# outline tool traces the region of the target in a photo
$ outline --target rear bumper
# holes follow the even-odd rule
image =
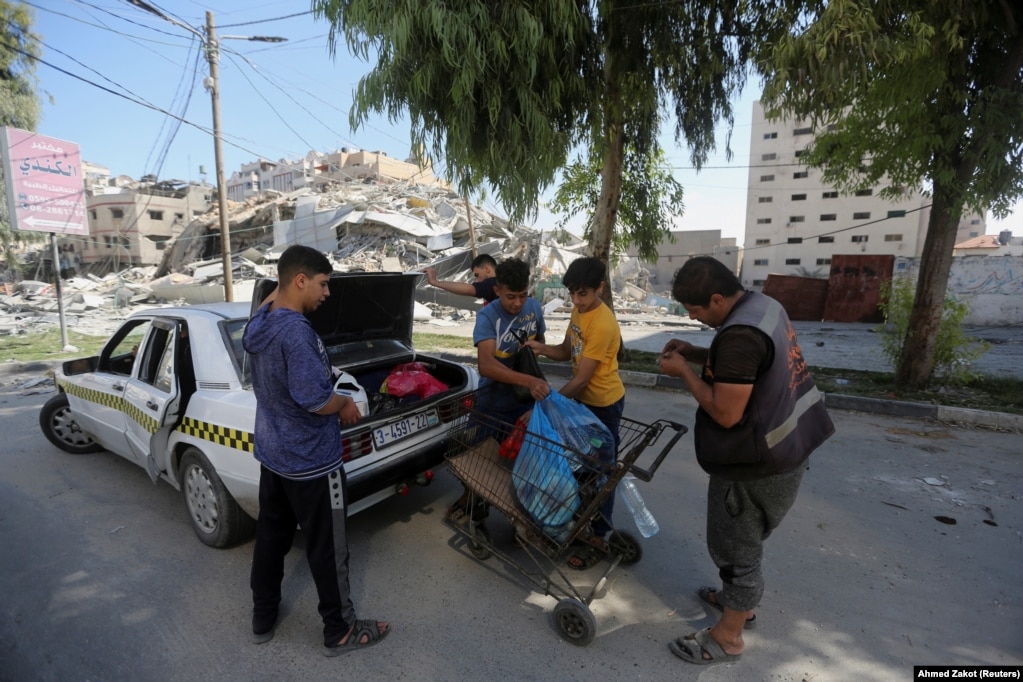
[[[353,504],[364,498],[384,489],[393,488],[427,470],[439,466],[443,461],[450,442],[445,439],[438,442],[434,442],[416,450],[405,453],[398,459],[379,465],[371,467],[367,470],[354,472],[347,476],[349,503]]]

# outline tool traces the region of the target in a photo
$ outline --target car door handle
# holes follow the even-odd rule
[[[158,409],[158,405],[153,401],[149,399],[146,403],[147,407],[154,411]]]
[[[114,390],[119,391],[123,390],[124,386],[120,384],[114,384],[112,387]]]

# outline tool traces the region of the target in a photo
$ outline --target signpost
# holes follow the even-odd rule
[[[71,235],[88,235],[84,185],[79,146],[74,143],[14,128],[4,127],[0,136],[0,151],[2,155],[10,225],[15,229],[50,233],[51,252],[63,347],[69,346],[63,305],[56,234]]]

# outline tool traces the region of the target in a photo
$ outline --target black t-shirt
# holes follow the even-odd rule
[[[766,370],[773,360],[773,345],[765,333],[754,327],[743,325],[733,325],[719,332],[715,342],[714,364],[711,369],[714,382],[737,384],[753,384]]]
[[[495,290],[497,283],[496,277],[490,277],[477,282],[472,283],[475,291],[476,297],[484,299],[488,303],[498,299]]]

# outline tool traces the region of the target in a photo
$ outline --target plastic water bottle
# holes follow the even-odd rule
[[[636,484],[636,479],[631,475],[627,475],[620,481],[619,488],[622,498],[632,515],[640,534],[645,538],[653,537],[659,530],[659,524],[645,504]]]

